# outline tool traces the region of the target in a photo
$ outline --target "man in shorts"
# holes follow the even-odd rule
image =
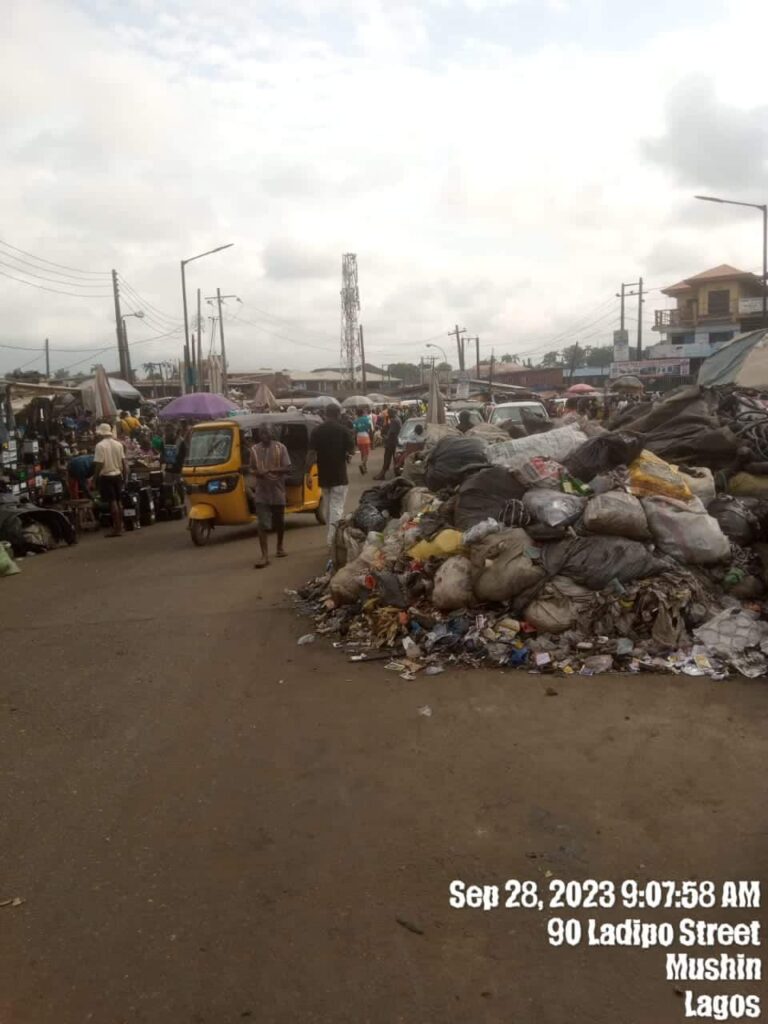
[[[252,488],[258,525],[258,532],[262,558],[254,564],[254,568],[262,568],[269,565],[267,532],[271,527],[277,535],[277,557],[285,557],[284,542],[284,520],[286,501],[286,478],[291,471],[290,457],[287,448],[281,443],[273,439],[270,427],[266,424],[261,424],[258,429],[258,443],[251,447],[250,468],[253,479]]]
[[[112,537],[122,536],[123,530],[123,519],[121,499],[123,483],[127,476],[124,446],[113,436],[112,429],[108,423],[100,423],[96,429],[96,434],[100,439],[94,449],[94,478],[98,485],[102,501],[109,504],[113,529],[107,536]]]

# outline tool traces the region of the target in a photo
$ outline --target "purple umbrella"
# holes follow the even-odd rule
[[[166,405],[158,414],[161,419],[218,419],[227,418],[230,412],[240,411],[240,407],[228,399],[218,394],[206,393],[190,393],[175,399]]]

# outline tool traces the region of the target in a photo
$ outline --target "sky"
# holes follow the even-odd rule
[[[379,364],[418,360],[441,346],[455,362],[454,324],[480,339],[481,355],[510,353],[534,359],[569,344],[607,345],[618,322],[618,286],[642,277],[650,290],[642,314],[647,345],[655,308],[671,304],[657,289],[722,262],[758,272],[762,252],[758,212],[694,201],[699,192],[752,202],[768,202],[768,86],[762,50],[768,29],[768,4],[761,0],[434,0],[227,0],[5,0],[0,55],[0,147],[4,186],[0,193],[0,369],[44,369],[43,342],[50,338],[51,369],[117,368],[111,270],[118,271],[123,311],[146,314],[126,320],[134,367],[180,357],[184,338],[179,261],[228,242],[233,247],[187,266],[191,316],[197,295],[227,294],[224,323],[231,370],[339,366],[341,254],[356,253],[367,360]],[[627,327],[637,330],[637,299],[629,299]]]

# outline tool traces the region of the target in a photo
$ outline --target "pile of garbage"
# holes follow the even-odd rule
[[[662,671],[725,678],[734,671],[752,679],[768,672],[768,624],[765,605],[768,564],[768,471],[738,433],[715,419],[711,397],[698,397],[709,408],[707,425],[698,417],[705,445],[697,445],[693,433],[680,430],[676,440],[698,464],[668,461],[657,453],[659,430],[636,419],[609,430],[579,419],[538,434],[503,440],[476,436],[446,436],[445,428],[429,427],[426,448],[405,467],[408,475],[365,491],[356,510],[339,524],[329,571],[298,591],[303,610],[315,617],[315,634],[333,636],[352,661],[381,660],[406,679],[421,671],[434,675],[450,664],[512,666],[540,672],[591,675],[609,671]],[[663,447],[673,448],[669,432],[661,431]],[[650,412],[659,420],[659,401]]]

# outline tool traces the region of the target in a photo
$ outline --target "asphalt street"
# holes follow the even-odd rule
[[[664,950],[548,945],[548,919],[677,921],[681,909],[556,909],[546,906],[553,880],[766,879],[766,682],[653,676],[555,679],[512,670],[452,671],[407,682],[377,664],[350,663],[326,641],[297,647],[297,638],[310,630],[285,592],[323,569],[325,532],[310,515],[289,518],[286,559],[254,572],[258,544],[253,529],[221,530],[206,549],[193,548],[183,523],[160,524],[120,539],[90,536],[77,546],[22,561],[23,572],[2,586],[0,700],[3,823],[0,845],[0,1024],[243,1024],[365,1024],[662,1024],[684,1020],[682,985],[665,980]],[[448,904],[452,880],[502,885],[510,878],[535,882],[544,907],[457,910]],[[717,909],[701,914],[711,920],[750,920],[756,913]],[[696,985],[700,991],[755,991],[754,985]]]

